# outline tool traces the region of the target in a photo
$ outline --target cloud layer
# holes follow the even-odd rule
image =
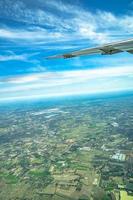
[[[26,95],[26,98],[39,97],[62,96],[70,94],[80,94],[85,93],[89,94],[103,92],[120,90],[124,90],[126,89],[131,90],[133,85],[131,81],[133,77],[133,68],[129,66],[125,68],[121,67],[111,68],[107,68],[91,70],[84,70],[70,71],[46,73],[33,74],[22,76],[10,77],[0,80],[0,84],[4,86],[3,87],[0,92],[1,100],[17,98],[24,98]]]
[[[75,37],[88,39],[92,42],[97,43],[101,43],[113,40],[113,39],[117,38],[128,37],[133,34],[133,15],[126,14],[121,16],[117,16],[110,12],[97,10],[93,13],[80,7],[75,5],[71,5],[60,1],[42,1],[38,0],[35,5],[29,3],[29,4],[25,1],[16,1],[15,5],[12,0],[2,0],[0,5],[3,16],[22,23],[22,22],[27,24],[27,30],[22,27],[18,29],[16,28],[14,29],[4,26],[0,30],[0,37],[2,37],[10,39],[36,41],[44,39],[45,43],[47,39],[51,40],[73,40]]]

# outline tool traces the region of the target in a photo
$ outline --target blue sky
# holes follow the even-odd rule
[[[133,37],[133,0],[112,0],[107,2],[107,0],[75,0],[77,1],[69,0],[35,0],[0,0],[0,57],[0,101],[19,99],[50,97],[79,94],[89,94],[103,92],[129,90],[133,90],[133,56],[127,53],[123,53],[110,56],[103,56],[99,55],[87,56],[64,60],[63,59],[51,60],[47,60],[44,58],[50,55],[58,54],[83,48],[91,47],[114,41],[121,40]]]

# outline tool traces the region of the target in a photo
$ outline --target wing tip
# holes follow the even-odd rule
[[[49,56],[44,58],[48,60],[54,59],[63,58],[63,56],[61,55],[53,55],[55,56]]]
[[[57,59],[64,58],[62,59],[72,58],[76,56],[77,55],[68,54],[65,54],[61,55],[55,55],[47,57],[45,58],[49,60],[52,59]]]

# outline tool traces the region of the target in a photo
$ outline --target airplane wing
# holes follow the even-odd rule
[[[63,58],[65,59],[79,56],[86,55],[97,54],[106,55],[110,55],[122,52],[127,52],[133,54],[133,39],[128,39],[130,40],[127,40],[119,42],[111,43],[101,46],[93,48],[89,48],[80,50],[67,53],[59,55],[49,56],[48,59]]]

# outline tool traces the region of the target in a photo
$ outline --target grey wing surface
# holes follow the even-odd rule
[[[122,52],[127,52],[133,54],[133,39],[128,39],[130,40],[127,40],[119,42],[112,43],[105,45],[93,48],[82,49],[77,51],[74,51],[72,52],[59,55],[49,56],[48,59],[63,58],[65,59],[79,56],[86,55],[97,54],[106,55],[110,55]]]

